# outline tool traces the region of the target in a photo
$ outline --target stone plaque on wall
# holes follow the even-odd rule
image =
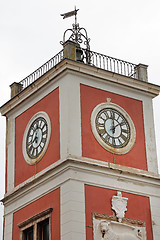
[[[112,199],[112,210],[114,210],[115,214],[111,215],[104,214],[98,213],[93,213],[93,232],[94,240],[146,240],[146,229],[145,222],[140,220],[125,218],[125,213],[127,210],[127,198],[123,198],[121,192],[117,192],[117,196],[113,196]]]

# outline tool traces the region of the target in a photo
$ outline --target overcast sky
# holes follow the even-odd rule
[[[10,99],[10,92],[9,85],[14,82],[18,82],[28,75],[60,51],[62,47],[59,42],[63,39],[63,34],[66,29],[71,27],[74,20],[73,16],[64,20],[59,14],[73,10],[75,5],[80,9],[78,13],[78,21],[81,27],[85,27],[91,40],[91,50],[124,60],[132,62],[136,64],[141,63],[149,65],[148,72],[149,78],[149,82],[160,85],[160,78],[159,74],[160,64],[160,13],[159,15],[160,4],[160,0],[101,0],[97,1],[93,0],[67,0],[69,1],[60,0],[56,1],[52,0],[0,0],[0,81],[1,85],[0,90],[0,106]],[[3,198],[4,188],[4,163],[5,121],[4,117],[0,117],[0,198]],[[156,135],[159,163],[160,161],[160,133],[160,112],[159,108],[160,104],[160,97],[154,98],[154,110]],[[0,240],[2,235],[2,207],[0,204]]]

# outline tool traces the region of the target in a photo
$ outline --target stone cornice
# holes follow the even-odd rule
[[[134,89],[141,91],[145,94],[150,94],[152,98],[153,97],[157,96],[159,94],[160,90],[160,86],[155,85],[150,83],[127,77],[122,75],[111,72],[92,66],[81,63],[66,59],[63,60],[63,61],[58,64],[43,76],[42,77],[38,79],[26,88],[17,95],[11,99],[0,108],[1,114],[5,115],[17,106],[26,99],[32,95],[40,89],[50,81],[54,81],[54,82],[58,80],[58,76],[67,71],[68,70],[72,72],[74,72],[95,78],[97,80],[109,82],[114,84],[118,84]]]
[[[64,173],[70,169],[75,170],[81,172],[85,172],[94,174],[99,175],[105,175],[106,177],[115,178],[119,181],[123,181],[132,182],[132,183],[140,186],[144,185],[145,186],[152,186],[152,188],[160,189],[160,175],[150,172],[142,170],[111,163],[97,160],[93,159],[78,157],[72,156],[68,156],[66,159],[60,160],[54,163],[45,169],[14,188],[11,192],[6,193],[4,197],[1,201],[5,204],[8,204],[18,197],[25,194],[30,190],[36,187],[40,184],[42,184],[50,179],[54,178],[60,174]],[[70,177],[68,175],[68,180]]]

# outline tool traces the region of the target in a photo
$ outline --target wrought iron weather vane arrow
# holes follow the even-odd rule
[[[76,16],[79,9],[76,9],[76,6],[74,11],[72,11],[68,12],[60,15],[63,16],[63,19],[70,17],[75,15],[75,23],[76,21]]]

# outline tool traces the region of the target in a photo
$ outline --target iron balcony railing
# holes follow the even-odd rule
[[[92,51],[84,49],[80,48],[82,49],[77,49],[81,51],[80,55],[77,54],[77,58],[76,61],[86,64],[109,71],[133,78],[136,78],[136,67],[137,65],[132,63],[115,58],[108,56]],[[54,67],[64,59],[64,52],[62,49],[60,52],[40,67],[28,76],[18,83],[22,84],[22,89],[26,88],[27,87]]]
[[[98,53],[93,51],[89,51],[85,49],[82,49],[83,53],[83,57],[82,55],[83,60],[82,61],[87,64],[109,71],[119,74],[129,77],[134,78],[136,78],[136,69],[137,65],[132,63],[115,58]]]
[[[54,67],[64,59],[63,52],[63,50],[61,50],[61,51],[48,61],[32,73],[28,76],[19,82],[22,86],[22,90],[23,89],[27,87],[34,82],[39,78],[49,71],[51,69]]]

